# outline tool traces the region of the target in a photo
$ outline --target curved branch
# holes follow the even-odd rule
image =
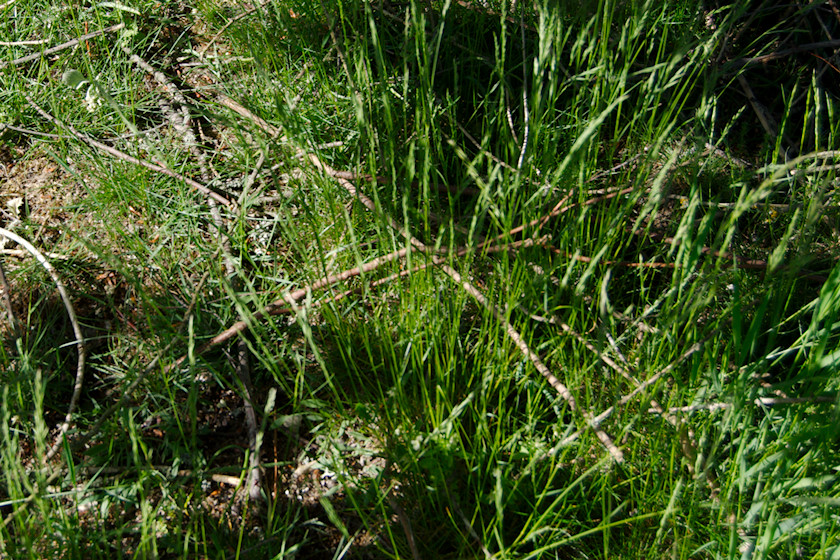
[[[54,268],[43,254],[29,242],[16,234],[0,227],[0,235],[17,243],[36,258],[43,267],[47,270],[56,286],[71,322],[76,339],[78,357],[75,381],[73,391],[64,422],[60,426],[56,441],[43,459],[45,464],[56,455],[62,444],[62,436],[68,431],[71,424],[71,420],[79,399],[83,383],[86,352],[83,335],[74,308],[63,283]]]

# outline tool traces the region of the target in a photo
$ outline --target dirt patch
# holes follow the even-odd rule
[[[1,169],[2,179],[0,183],[0,218],[5,228],[11,229],[24,220],[39,227],[38,236],[46,235],[51,239],[41,239],[41,241],[58,241],[58,231],[61,225],[67,222],[71,217],[66,209],[78,203],[86,194],[83,188],[74,181],[69,174],[50,158],[44,155],[26,155],[21,148],[7,147],[4,151]]]

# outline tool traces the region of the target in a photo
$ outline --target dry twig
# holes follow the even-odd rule
[[[77,354],[77,363],[76,374],[73,391],[64,422],[60,425],[55,444],[50,448],[43,460],[44,465],[56,455],[62,444],[63,437],[70,427],[74,413],[80,397],[84,376],[86,351],[84,337],[73,306],[65,287],[57,272],[44,255],[29,242],[16,234],[0,227],[0,234],[24,247],[47,271],[55,284],[66,310],[76,338]]]
[[[97,31],[83,35],[77,38],[40,52],[29,55],[10,61],[0,61],[0,70],[9,65],[15,66],[38,59],[43,56],[47,56],[68,48],[73,47],[82,42],[106,33],[120,30],[126,26],[123,22]]]
[[[178,88],[161,72],[156,70],[147,62],[124,47],[124,50],[131,61],[152,76],[161,86],[172,105],[161,98],[160,102],[165,114],[181,137],[186,147],[193,155],[198,163],[202,181],[208,184],[211,179],[207,157],[199,147],[195,134],[192,129],[192,120],[187,100]],[[247,344],[244,339],[238,339],[236,357],[231,360],[244,394],[244,407],[247,428],[250,470],[245,486],[248,496],[254,500],[262,498],[260,485],[261,473],[259,463],[259,430],[254,407],[254,391],[250,377],[249,356]],[[227,277],[232,278],[234,292],[238,291],[237,280],[237,267],[231,251],[230,242],[225,232],[224,222],[215,200],[208,196],[208,203],[223,257]]]
[[[12,331],[15,339],[21,338],[21,333],[20,325],[13,309],[11,298],[11,288],[8,282],[2,262],[0,262],[0,289],[2,289],[2,301],[7,313],[9,322],[12,327]]]
[[[58,126],[62,126],[71,132],[74,136],[90,145],[124,161],[138,165],[182,181],[203,194],[212,198],[217,202],[229,208],[235,208],[237,204],[205,186],[166,167],[150,163],[133,157],[112,147],[97,141],[78,131],[71,125],[63,123],[48,113],[35,103],[29,95],[24,96],[31,106],[40,114],[49,121]]]

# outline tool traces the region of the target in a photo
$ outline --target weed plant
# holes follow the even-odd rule
[[[647,2],[273,0],[257,4],[145,2],[68,5],[39,1],[0,3],[3,66],[0,88],[3,224],[51,254],[74,299],[87,341],[88,361],[82,401],[56,458],[45,461],[70,400],[77,348],[48,274],[10,251],[3,257],[19,333],[8,323],[0,353],[0,558],[840,558],[838,385],[840,284],[836,164],[838,139],[837,57],[815,44],[837,33],[837,22],[826,5],[759,2],[703,5]],[[70,127],[139,159],[167,167],[239,201],[214,220],[205,197],[184,182],[106,154],[70,132]],[[243,493],[250,452],[244,404],[249,394],[235,371],[241,355],[247,356],[257,419],[262,500]],[[260,311],[297,289],[403,249],[407,255],[299,298],[284,315]],[[187,95],[196,144],[183,140],[163,88],[130,57],[141,56]],[[120,22],[126,26],[24,64],[15,59]],[[250,325],[230,342],[204,350],[204,344],[239,320]],[[564,398],[538,370],[543,363],[575,399]],[[49,164],[57,169],[48,183],[31,180]],[[231,98],[252,115],[229,110]]]

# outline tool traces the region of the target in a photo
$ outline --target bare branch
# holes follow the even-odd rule
[[[29,55],[10,61],[0,61],[0,70],[11,64],[15,66],[38,59],[43,56],[47,56],[68,48],[73,47],[82,42],[87,40],[109,32],[117,31],[125,27],[125,23],[119,23],[97,31],[83,35],[77,38],[40,52]]]
[[[77,354],[77,367],[73,391],[64,422],[60,426],[56,441],[43,459],[44,464],[54,457],[61,447],[64,434],[68,431],[72,421],[72,417],[79,400],[84,378],[86,350],[84,337],[73,306],[65,287],[57,272],[44,255],[29,242],[16,234],[0,227],[0,235],[1,235],[17,243],[34,256],[50,275],[55,284],[66,310],[76,338]]]

